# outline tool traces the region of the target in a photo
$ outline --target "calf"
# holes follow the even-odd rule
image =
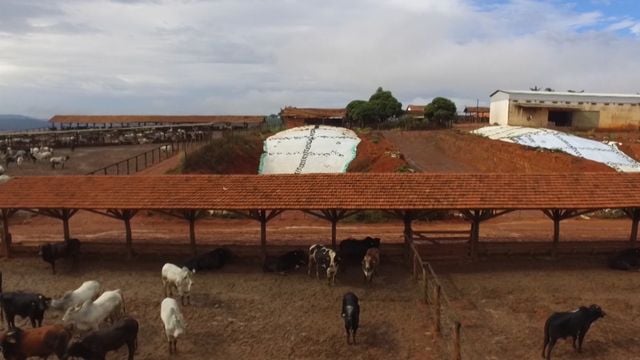
[[[135,351],[137,346],[137,340],[139,325],[135,319],[128,317],[119,321],[108,329],[102,329],[89,333],[80,340],[71,344],[62,358],[63,360],[69,357],[80,357],[84,359],[89,359],[104,360],[108,352],[116,350],[126,344],[128,349],[128,360],[133,360]]]
[[[343,297],[342,307],[342,311],[341,315],[344,320],[347,337],[347,343],[351,345],[350,338],[352,334],[353,340],[353,344],[356,344],[356,334],[359,324],[359,319],[360,309],[358,301],[358,297],[352,292],[347,292]]]
[[[304,251],[298,250],[290,251],[284,254],[277,257],[267,257],[263,265],[263,270],[266,272],[277,272],[283,274],[294,270],[298,268],[307,264],[308,257]]]
[[[626,249],[621,251],[615,255],[610,259],[608,264],[610,268],[620,270],[631,270],[640,268],[640,248],[632,248],[630,249]]]
[[[171,354],[177,352],[177,338],[185,332],[185,323],[181,312],[177,302],[175,299],[167,297],[161,302],[161,319],[164,325],[165,333],[169,346],[169,353]]]
[[[193,284],[192,277],[193,272],[186,267],[181,268],[173,264],[167,263],[162,267],[162,278],[165,294],[165,296],[172,296],[172,290],[175,288],[178,294],[181,298],[182,305],[185,305],[185,296],[190,305],[190,292],[192,284]]]
[[[70,308],[78,306],[87,301],[92,301],[96,299],[100,291],[100,284],[94,280],[83,282],[80,287],[72,291],[67,291],[60,299],[52,299],[50,309],[65,312]]]
[[[205,270],[214,270],[221,269],[224,265],[228,263],[232,256],[231,252],[225,248],[217,248],[212,251],[192,257],[185,262],[183,266],[187,268],[193,272]]]
[[[362,240],[358,240],[349,238],[340,242],[339,247],[340,256],[347,262],[351,263],[356,264],[361,262],[366,253],[369,248],[379,248],[380,244],[380,238],[367,237]]]
[[[23,360],[27,358],[36,356],[38,357],[47,358],[51,355],[55,354],[59,359],[63,358],[68,343],[71,336],[69,332],[61,325],[49,325],[40,328],[24,330],[18,328],[10,330],[0,336],[0,343],[4,358],[8,360]]]
[[[56,274],[55,265],[56,260],[60,258],[72,258],[72,268],[76,267],[80,252],[80,240],[72,238],[61,243],[53,243],[41,245],[39,253],[44,261],[51,264],[53,274]]]
[[[311,266],[315,264],[317,280],[319,277],[319,269],[321,268],[326,271],[327,278],[330,285],[335,283],[335,279],[339,266],[340,259],[335,251],[322,245],[316,244],[310,247],[308,261],[308,275],[311,275]]]
[[[581,352],[583,340],[592,323],[598,319],[606,315],[598,305],[591,305],[589,308],[582,306],[578,309],[572,312],[557,312],[552,314],[546,321],[544,331],[544,342],[542,356],[548,360],[551,359],[551,352],[555,344],[559,338],[564,339],[571,336],[573,340],[573,347],[579,352]],[[578,339],[578,344],[576,348],[576,339]]]
[[[100,324],[104,321],[108,319],[112,322],[122,316],[126,311],[123,297],[120,289],[110,291],[106,291],[94,301],[87,300],[80,306],[68,309],[62,319],[63,322],[72,324],[77,329],[81,331],[94,330],[98,330]]]
[[[18,315],[24,318],[29,317],[32,327],[41,326],[45,312],[49,306],[51,299],[44,296],[44,295],[37,293],[11,292],[7,292],[0,294],[0,319],[3,318],[2,313],[6,314],[7,322],[9,328],[15,328],[15,316]]]
[[[369,248],[366,253],[362,261],[362,269],[364,274],[365,282],[371,283],[374,273],[376,273],[378,266],[380,262],[380,254],[378,248]]]

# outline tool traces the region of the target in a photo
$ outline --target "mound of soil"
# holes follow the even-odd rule
[[[357,148],[356,158],[349,164],[348,172],[396,172],[407,168],[407,163],[402,155],[394,145],[380,132],[375,132],[366,134],[362,133],[358,134],[361,140]]]
[[[559,152],[542,151],[515,144],[500,141],[492,140],[453,129],[432,131],[387,131],[383,134],[402,152],[411,166],[421,171],[428,172],[476,172],[507,173],[551,173],[574,172],[614,172],[615,170],[603,164]]]
[[[239,134],[228,134],[219,139],[216,139],[186,157],[183,162],[182,173],[189,174],[257,174],[263,147],[263,137],[257,133]]]

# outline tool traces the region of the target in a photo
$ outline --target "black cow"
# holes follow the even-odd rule
[[[41,326],[43,321],[44,313],[50,305],[51,298],[48,298],[41,294],[37,293],[12,292],[8,292],[0,294],[0,317],[4,322],[3,313],[6,314],[7,322],[9,328],[16,328],[15,323],[15,316],[18,315],[24,318],[28,317],[31,321],[32,327]]]
[[[183,265],[185,267],[192,271],[213,270],[221,269],[224,265],[228,263],[232,256],[231,251],[225,248],[217,248],[212,251],[195,256],[187,260]]]
[[[343,297],[342,306],[342,311],[341,315],[344,320],[347,337],[347,344],[351,344],[350,340],[351,334],[353,338],[353,344],[356,344],[356,334],[359,324],[360,306],[359,308],[358,298],[355,294],[351,292],[347,292]]]
[[[340,242],[339,247],[339,252],[342,259],[349,263],[354,264],[360,264],[366,253],[369,248],[380,248],[380,239],[367,236],[365,239],[360,240],[352,239],[353,238],[346,239]]]
[[[578,309],[572,312],[557,312],[552,314],[546,321],[544,331],[544,342],[542,356],[548,360],[551,359],[551,353],[552,349],[559,338],[565,339],[570,336],[573,340],[573,347],[579,352],[581,352],[584,338],[592,323],[598,319],[605,316],[605,312],[597,305],[592,305],[588,307],[582,306]],[[579,341],[576,347],[576,339]]]
[[[308,261],[308,275],[311,276],[311,267],[315,264],[317,280],[319,277],[319,272],[321,268],[326,274],[329,284],[335,284],[335,277],[338,271],[341,260],[335,251],[320,244],[315,244],[310,247]]]
[[[128,360],[133,360],[135,351],[137,347],[137,340],[139,325],[135,319],[128,317],[119,321],[112,327],[91,332],[80,340],[71,344],[66,353],[62,359],[66,359],[70,357],[79,357],[84,359],[97,360],[104,360],[107,353],[118,349],[126,344],[128,348]]]
[[[263,265],[263,270],[266,272],[277,272],[283,274],[297,269],[301,266],[306,265],[308,259],[307,255],[304,251],[298,250],[290,251],[284,254],[277,257],[267,257]]]
[[[74,269],[76,267],[80,252],[80,240],[72,238],[61,243],[53,243],[41,245],[39,253],[44,261],[51,264],[53,274],[56,274],[55,265],[56,260],[62,258],[72,258],[72,265]]]
[[[640,269],[640,249],[636,248],[632,248],[630,249],[626,249],[621,251],[609,259],[609,267],[613,269],[623,270],[627,270]]]

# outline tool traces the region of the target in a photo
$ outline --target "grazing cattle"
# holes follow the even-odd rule
[[[624,270],[636,270],[640,269],[640,248],[632,248],[630,249],[626,249],[621,251],[609,259],[609,267],[613,269]]]
[[[53,155],[52,152],[46,151],[40,151],[40,152],[33,154],[34,158],[37,160],[46,160],[50,159]]]
[[[347,337],[347,343],[351,345],[350,339],[352,334],[353,340],[353,344],[356,344],[356,334],[359,324],[360,306],[359,308],[358,298],[355,294],[351,292],[347,292],[343,297],[342,308],[342,313],[341,315],[344,320]]]
[[[51,164],[52,169],[56,169],[55,168],[58,164],[63,170],[65,163],[71,158],[67,155],[65,156],[63,156],[51,157],[49,160]]]
[[[52,300],[50,308],[57,311],[64,312],[69,309],[80,305],[87,301],[92,301],[96,299],[100,291],[100,285],[96,280],[84,281],[81,286],[73,291],[67,291],[61,298]]]
[[[55,267],[55,261],[60,258],[72,258],[72,265],[75,269],[78,260],[80,248],[80,241],[77,239],[70,239],[61,243],[53,243],[42,245],[40,248],[40,254],[43,260],[51,264],[53,274],[57,273],[56,272]]]
[[[78,341],[70,344],[62,360],[71,357],[79,357],[85,359],[105,360],[107,352],[117,350],[126,344],[128,348],[128,360],[133,360],[135,351],[137,346],[137,339],[139,327],[138,321],[132,318],[128,317],[122,319],[112,326],[108,328],[95,331],[88,334]]]
[[[44,295],[37,293],[11,292],[8,292],[0,294],[0,319],[3,319],[3,312],[6,316],[7,322],[9,328],[15,328],[15,316],[18,315],[24,318],[29,318],[33,327],[42,326],[44,314],[50,304],[51,299],[44,296]]]
[[[168,153],[172,151],[172,145],[163,145],[160,147],[160,151],[166,153]]]
[[[268,272],[277,272],[282,274],[298,269],[298,268],[307,264],[308,258],[307,254],[301,250],[294,250],[286,253],[277,257],[267,257],[263,265],[263,271]]]
[[[206,253],[200,254],[189,259],[184,263],[183,267],[187,268],[193,272],[205,270],[214,270],[221,269],[224,265],[228,263],[232,256],[232,253],[228,249],[224,248],[217,248],[212,251]]]
[[[184,334],[186,325],[178,304],[175,299],[167,297],[161,302],[161,311],[160,315],[164,325],[165,333],[169,346],[169,353],[171,354],[177,352],[177,339],[180,335]]]
[[[358,264],[361,262],[369,248],[379,248],[380,244],[380,238],[365,237],[367,238],[360,240],[350,238],[340,242],[339,247],[340,256],[347,262],[354,264]]]
[[[0,165],[0,175],[3,175],[5,173],[5,169],[4,167]]]
[[[551,359],[551,352],[555,344],[559,338],[565,339],[570,336],[573,340],[573,347],[579,352],[581,352],[584,338],[592,323],[598,319],[605,316],[605,312],[597,305],[592,305],[589,307],[582,306],[578,309],[572,312],[557,312],[552,314],[546,321],[544,331],[544,342],[542,356],[548,360]],[[579,341],[576,347],[576,339]]]
[[[181,268],[171,263],[166,263],[162,269],[162,278],[165,294],[165,296],[172,296],[173,294],[172,290],[175,288],[178,294],[181,298],[182,305],[185,305],[185,296],[189,305],[190,303],[190,293],[193,282],[192,277],[193,272],[186,267]]]
[[[66,350],[71,334],[61,325],[50,325],[39,328],[23,330],[18,328],[12,329],[0,336],[0,342],[4,358],[8,360],[23,360],[28,358],[37,356],[45,359],[54,354],[60,359],[62,359]]]
[[[338,271],[340,260],[336,252],[331,249],[319,244],[315,244],[310,247],[308,261],[308,275],[311,275],[311,266],[315,263],[316,271],[316,276],[319,280],[319,270],[323,269],[326,273],[329,284],[335,284],[335,277]]]
[[[364,274],[365,282],[371,283],[373,276],[377,271],[377,268],[380,262],[380,254],[378,248],[369,248],[366,253],[362,261],[362,269]]]
[[[87,300],[80,306],[68,309],[62,319],[63,322],[73,324],[75,328],[81,331],[94,330],[98,330],[100,324],[105,320],[109,319],[112,323],[126,313],[124,299],[120,289],[111,291],[106,291],[94,301]]]

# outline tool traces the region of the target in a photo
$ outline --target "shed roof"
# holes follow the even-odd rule
[[[469,209],[574,209],[640,207],[640,174],[600,173],[533,174],[460,174],[349,173],[343,174],[232,175],[113,176],[68,176],[16,177],[0,185],[0,208],[79,209],[214,209],[237,210],[264,209],[446,209],[454,210]]]
[[[346,108],[304,108],[290,107],[288,106],[281,110],[280,116],[284,118],[307,119],[343,119],[346,115]]]
[[[169,124],[192,123],[249,123],[260,123],[264,121],[264,116],[250,115],[55,115],[49,121],[53,123],[61,124],[76,123],[101,124],[132,123],[160,123]]]
[[[584,93],[572,92],[550,91],[511,90],[496,90],[489,96],[493,98],[497,94],[501,93],[507,95],[511,98],[526,99],[541,99],[548,100],[571,101],[582,101],[586,102],[590,101],[605,102],[638,103],[640,103],[640,94],[634,94],[602,93]]]
[[[479,106],[466,106],[463,111],[463,112],[468,113],[486,113],[490,112],[490,108],[489,107]]]

